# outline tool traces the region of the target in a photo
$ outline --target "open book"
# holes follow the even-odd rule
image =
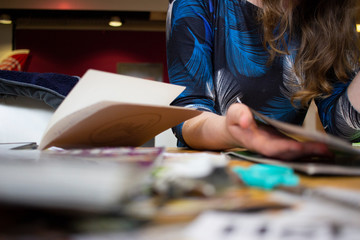
[[[39,145],[40,150],[53,146],[68,148],[109,146],[140,146],[163,131],[180,123],[201,113],[202,112],[192,109],[172,106],[168,106],[186,87],[127,76],[94,70],[88,70],[71,91],[54,113],[44,134]]]

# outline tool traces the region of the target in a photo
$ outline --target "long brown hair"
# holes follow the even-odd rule
[[[289,54],[286,42],[286,36],[297,37],[300,41],[294,65],[294,70],[296,75],[303,83],[301,90],[292,97],[292,101],[299,100],[302,106],[307,106],[311,99],[328,95],[333,89],[329,75],[335,76],[336,80],[346,82],[349,78],[349,74],[353,71],[359,60],[359,44],[355,27],[355,18],[357,7],[357,0],[262,0],[263,4],[263,9],[259,11],[259,17],[263,24],[264,38],[264,45],[269,49],[271,62],[277,54]]]

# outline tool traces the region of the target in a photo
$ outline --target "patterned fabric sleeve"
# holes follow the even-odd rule
[[[199,0],[170,0],[167,23],[167,42],[168,70],[170,83],[179,85],[186,86],[185,90],[171,105],[195,108],[201,110],[215,112],[214,105],[214,99],[212,75],[212,44],[213,40],[212,23],[212,0],[205,1]],[[178,139],[178,146],[187,146],[182,137],[182,123],[173,129]]]
[[[352,142],[360,142],[360,113],[356,111],[349,101],[347,94],[347,88],[350,83],[339,83],[335,84],[334,88],[333,93],[330,97],[316,101],[317,103],[320,118],[325,129],[329,133]]]

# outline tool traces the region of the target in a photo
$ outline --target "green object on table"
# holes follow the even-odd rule
[[[294,173],[293,169],[288,167],[271,165],[265,164],[256,164],[246,168],[237,166],[232,169],[237,175],[247,186],[256,187],[268,190],[270,190],[278,186],[297,186],[299,183],[299,177]]]

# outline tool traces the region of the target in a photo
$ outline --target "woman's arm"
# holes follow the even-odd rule
[[[212,23],[213,19],[212,6],[208,4],[212,1],[202,0],[179,0],[170,2],[167,21],[167,58],[168,72],[170,83],[187,87],[172,103],[172,105],[193,108],[210,112],[216,112],[214,107],[213,78],[212,54],[213,38],[213,28]],[[178,141],[178,146],[187,146],[187,143],[183,140],[182,129],[183,123],[173,128]]]
[[[189,146],[196,149],[205,149],[220,150],[238,147],[244,147],[250,150],[257,152],[266,156],[282,159],[294,159],[310,155],[329,155],[328,149],[324,144],[318,143],[301,143],[280,135],[276,132],[269,128],[262,127],[258,127],[249,108],[243,104],[237,103],[230,106],[226,116],[220,116],[209,112],[205,112],[200,115],[185,122],[182,129],[184,139]]]

